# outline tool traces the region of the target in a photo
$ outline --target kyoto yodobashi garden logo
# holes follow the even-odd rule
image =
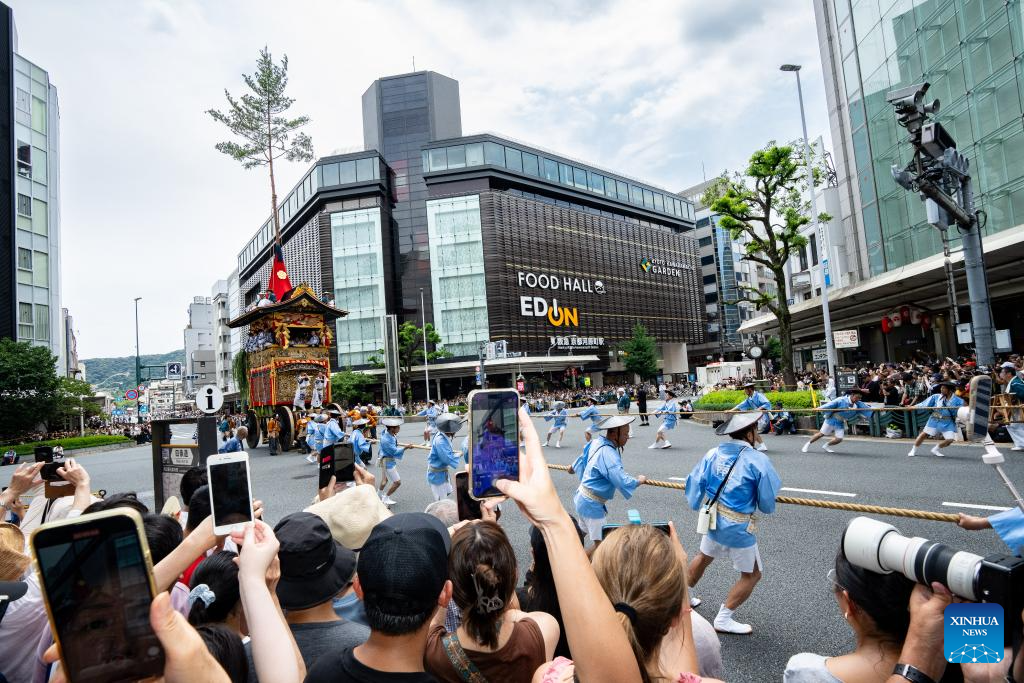
[[[944,656],[949,663],[997,663],[1002,660],[1004,652],[1004,611],[1001,605],[994,603],[953,603],[944,609]]]
[[[678,262],[652,258],[646,256],[641,258],[640,263],[641,270],[645,273],[651,274],[666,275],[676,277],[681,276],[684,269],[684,265]]]

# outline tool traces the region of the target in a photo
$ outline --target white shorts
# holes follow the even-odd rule
[[[939,435],[940,431],[938,428],[925,425],[923,431],[926,435],[934,437]],[[954,440],[956,437],[956,432],[952,430],[941,432],[943,439],[948,440]]]
[[[580,520],[583,524],[592,542],[601,541],[603,537],[603,526],[606,524],[607,518],[605,517],[594,519],[584,517],[580,517]]]
[[[672,430],[675,428],[675,425],[669,425],[665,423],[662,423],[659,427],[657,431],[660,432],[664,432]]]
[[[448,481],[441,484],[429,484],[435,501],[445,499],[453,490],[450,482]]]
[[[833,435],[837,438],[842,439],[845,435],[845,427],[835,427],[826,421],[822,423],[822,425],[818,431],[826,436]]]
[[[560,431],[564,432],[566,428],[563,426],[553,426],[549,428],[548,432],[550,433],[556,431]]]
[[[755,568],[762,569],[763,565],[759,552],[757,544],[744,548],[732,548],[713,541],[708,535],[703,535],[700,545],[700,552],[708,557],[717,558],[726,558],[731,559],[734,569],[742,573],[752,573]]]
[[[385,477],[394,483],[397,483],[401,481],[401,478],[396,464],[391,464],[385,468]]]

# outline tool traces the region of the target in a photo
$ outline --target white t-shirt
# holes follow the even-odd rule
[[[785,683],[844,683],[839,679],[830,673],[826,666],[826,657],[812,653],[800,653],[791,657],[787,663],[783,679]]]
[[[32,681],[36,660],[36,647],[48,624],[45,608],[37,578],[30,569],[22,579],[28,584],[28,590],[23,597],[9,604],[0,626],[0,670],[10,682]]]

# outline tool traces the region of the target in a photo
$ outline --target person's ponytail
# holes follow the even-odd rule
[[[460,609],[466,631],[477,643],[491,649],[497,649],[502,614],[506,612],[515,588],[517,570],[514,552],[503,530],[497,524],[488,521],[475,523],[459,529],[453,537],[449,561],[449,575],[453,583],[453,598]]]

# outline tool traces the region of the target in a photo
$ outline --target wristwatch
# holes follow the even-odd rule
[[[936,683],[933,679],[912,665],[903,663],[897,663],[893,670],[893,674],[901,676],[912,683]]]

